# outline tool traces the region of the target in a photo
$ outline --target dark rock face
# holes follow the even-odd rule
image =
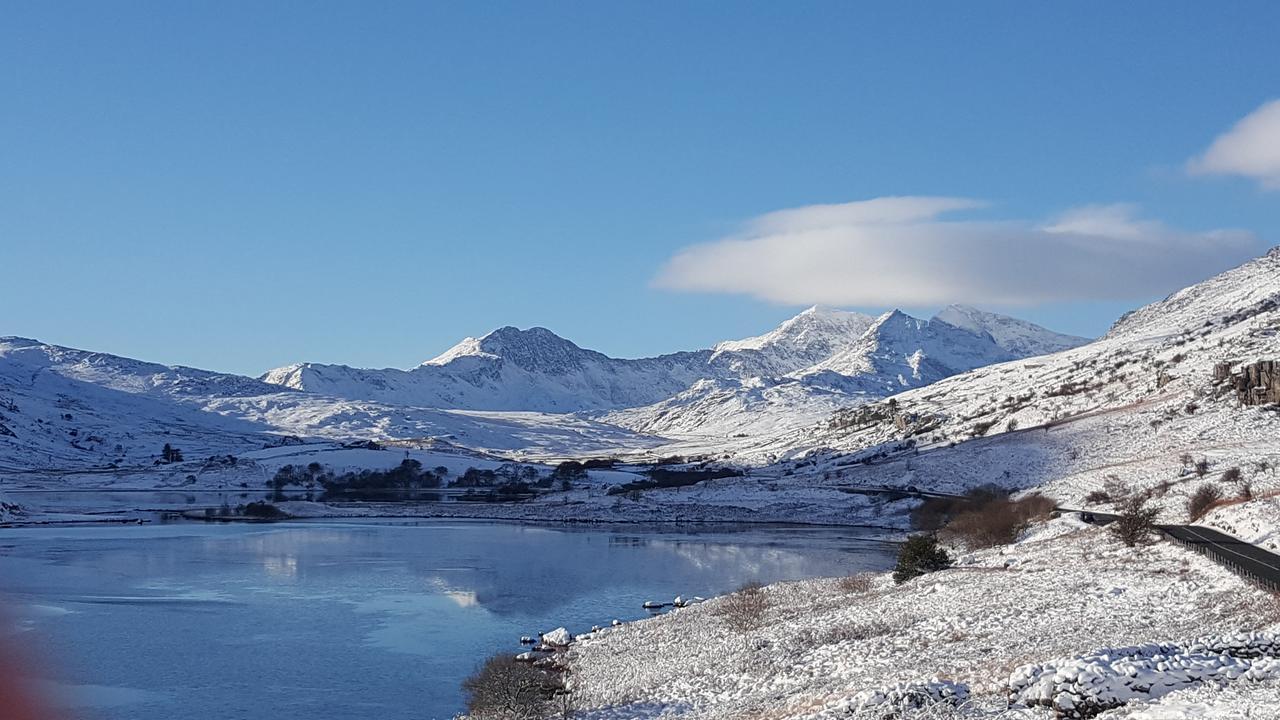
[[[1214,370],[1214,381],[1225,382],[1235,393],[1241,403],[1247,405],[1259,405],[1280,404],[1280,362],[1273,360],[1265,360],[1242,366],[1239,371],[1232,372],[1230,363],[1219,363]]]

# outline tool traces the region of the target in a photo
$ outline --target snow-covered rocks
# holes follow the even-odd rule
[[[887,687],[861,691],[852,697],[847,704],[840,707],[854,714],[866,714],[874,710],[879,713],[924,708],[931,705],[942,703],[954,705],[964,701],[969,695],[969,688],[965,685],[935,678],[929,681],[920,683],[900,683]]]
[[[1009,704],[1048,707],[1064,718],[1088,718],[1136,700],[1151,700],[1199,683],[1225,683],[1238,680],[1260,681],[1280,678],[1280,638],[1274,635],[1254,633],[1202,639],[1184,646],[1173,644],[1156,644],[1106,649],[1090,655],[1019,666],[1009,677]]]
[[[555,647],[567,647],[573,641],[573,637],[569,631],[562,626],[541,635],[541,640],[544,645]]]

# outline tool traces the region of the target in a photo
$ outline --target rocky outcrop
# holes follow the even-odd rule
[[[1214,367],[1214,378],[1215,382],[1224,384],[1236,394],[1238,400],[1244,405],[1259,405],[1280,404],[1280,362],[1273,360],[1265,360],[1246,365],[1233,372],[1230,363],[1220,363]]]

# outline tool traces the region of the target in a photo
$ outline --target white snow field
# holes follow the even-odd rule
[[[1235,698],[1275,697],[1280,651],[1280,602],[1199,556],[1165,543],[1139,549],[1127,548],[1106,531],[1066,517],[1053,521],[1016,545],[960,556],[954,569],[929,574],[895,586],[887,574],[850,580],[833,579],[769,585],[761,591],[767,599],[758,617],[742,617],[729,595],[581,638],[569,651],[570,677],[584,718],[1052,717],[1095,699],[1103,709],[1133,701],[1152,713],[1103,717],[1185,717],[1155,714],[1167,702],[1168,708],[1186,707],[1186,688],[1226,685]],[[894,702],[958,704],[959,710],[926,707],[914,714]],[[1230,708],[1250,700],[1233,699],[1224,693],[1220,703]],[[1218,703],[1217,695],[1197,695],[1208,709]]]

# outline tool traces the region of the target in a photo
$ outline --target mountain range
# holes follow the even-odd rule
[[[815,307],[805,311],[765,335],[720,343],[713,348],[635,359],[620,359],[582,348],[544,328],[502,327],[480,338],[467,338],[442,354],[410,370],[368,370],[339,365],[301,363],[272,370],[261,377],[261,381],[297,390],[350,399],[439,408],[502,411],[573,412],[619,410],[662,402],[704,381],[743,381],[755,378],[821,378],[812,384],[864,393],[884,394],[927,383],[981,365],[1060,350],[1086,343],[1087,339],[1059,334],[1020,320],[953,305],[930,320],[919,320],[896,310],[875,318],[860,313]]]
[[[718,344],[711,348],[624,360],[583,348],[543,328],[502,327],[479,338],[468,338],[412,370],[376,370],[308,363],[273,369],[257,379],[191,368],[167,366],[12,337],[0,338],[0,468],[128,465],[154,456],[156,447],[172,438],[201,453],[218,453],[280,441],[281,435],[335,439],[430,439],[489,450],[539,450],[558,453],[590,452],[613,447],[649,448],[670,437],[764,433],[810,421],[843,406],[878,398],[983,365],[1079,346],[1087,340],[1048,331],[1025,321],[954,305],[925,321],[894,310],[879,317],[815,306],[763,335]]]

